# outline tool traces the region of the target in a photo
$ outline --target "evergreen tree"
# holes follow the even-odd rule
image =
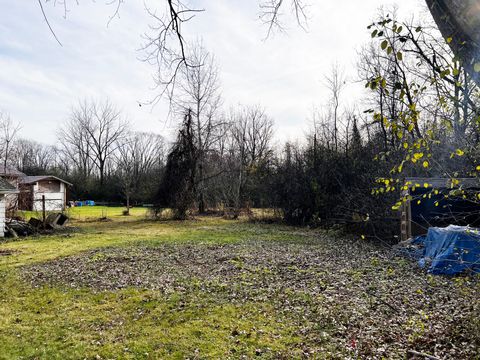
[[[165,172],[159,190],[157,199],[159,208],[168,208],[172,209],[174,218],[181,220],[186,218],[188,210],[193,206],[195,197],[195,172],[198,153],[197,149],[195,145],[192,127],[192,117],[191,110],[188,110],[185,116],[182,128],[179,132],[177,140],[168,156]]]

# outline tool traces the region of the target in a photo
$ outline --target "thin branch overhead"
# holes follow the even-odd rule
[[[184,25],[194,18],[196,14],[205,11],[200,8],[195,8],[181,0],[163,0],[165,8],[159,12],[155,9],[145,8],[153,21],[149,32],[143,36],[144,42],[141,49],[145,55],[140,59],[156,67],[154,78],[156,88],[160,89],[159,93],[150,103],[156,103],[165,95],[173,94],[178,73],[183,68],[187,69],[192,67],[188,60],[187,42],[184,37]],[[275,28],[282,29],[283,24],[281,18],[283,9],[287,4],[291,5],[290,13],[295,17],[297,23],[301,28],[306,29],[307,19],[306,5],[305,0],[260,0],[260,18],[268,27],[267,38]],[[69,3],[81,4],[79,0],[37,0],[44,18],[50,31],[58,43],[62,45],[49,21],[43,4],[52,1],[54,6],[62,5],[65,18],[69,10]],[[105,0],[105,5],[114,6],[114,12],[109,18],[107,25],[115,18],[119,16],[120,9],[125,0]]]
[[[283,15],[282,10],[288,1],[282,0],[265,0],[260,3],[260,19],[268,28],[266,38],[268,38],[275,29],[284,30],[282,18]],[[306,13],[307,4],[302,0],[288,0],[291,6],[291,10],[299,27],[306,30],[308,20],[307,11]]]
[[[204,11],[204,9],[196,9],[188,7],[182,2],[178,0],[167,0],[167,8],[165,12],[160,15],[155,11],[147,8],[146,10],[153,20],[154,24],[149,26],[150,32],[142,37],[145,41],[141,49],[144,53],[143,61],[147,62],[156,67],[156,73],[154,79],[156,86],[161,89],[160,93],[151,102],[156,103],[162,96],[172,94],[174,90],[177,76],[182,68],[187,68],[192,67],[187,58],[187,44],[182,32],[182,25],[194,18],[196,14]]]
[[[50,23],[47,16],[46,15],[43,5],[41,0],[37,0],[39,5],[45,21],[50,31],[60,46],[63,46],[61,42],[60,42]]]
[[[50,31],[54,38],[60,46],[63,46],[50,22],[45,10],[43,2],[46,4],[50,2],[53,3],[53,7],[60,6],[63,8],[63,16],[66,20],[67,15],[70,10],[70,4],[73,3],[80,6],[80,0],[37,0],[42,14],[45,21]],[[109,6],[114,6],[114,12],[109,18],[107,25],[108,26],[114,18],[118,18],[121,7],[125,0],[105,0],[105,4]]]
[[[121,5],[124,3],[124,0],[112,0],[108,2],[107,1],[107,5],[115,5],[115,9],[113,14],[110,17],[108,21],[107,26],[109,26],[109,25],[114,18],[118,18]]]

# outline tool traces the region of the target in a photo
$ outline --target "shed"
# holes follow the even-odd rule
[[[415,236],[424,235],[428,232],[428,228],[433,226],[444,227],[452,224],[456,225],[480,227],[480,203],[472,201],[471,198],[463,198],[463,196],[450,196],[452,191],[463,189],[472,192],[480,193],[480,179],[474,178],[457,178],[452,184],[452,179],[446,178],[406,178],[402,194],[408,198],[403,204],[401,208],[401,237],[402,241],[406,240]]]
[[[55,176],[47,175],[40,176],[25,176],[20,181],[19,209],[26,210],[41,211],[43,208],[43,199],[45,199],[45,210],[50,211],[61,211],[65,210],[67,201],[67,188],[72,185],[72,184]]]
[[[6,199],[8,195],[13,194],[17,194],[18,190],[4,178],[0,177],[0,237],[4,237],[5,232],[6,214]]]

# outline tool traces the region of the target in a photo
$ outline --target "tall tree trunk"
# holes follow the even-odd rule
[[[243,170],[244,169],[240,168],[238,180],[238,185],[236,190],[235,203],[234,215],[234,219],[238,219],[239,215],[240,215],[241,201],[241,193],[243,178]]]
[[[200,104],[201,103],[197,102],[196,116],[197,124],[198,149],[199,153],[198,162],[198,184],[197,188],[198,194],[198,212],[201,214],[205,213],[206,210],[204,194],[204,146],[201,132],[200,113]]]
[[[426,0],[427,5],[444,38],[450,38],[449,46],[453,51],[462,61],[463,65],[469,74],[476,83],[480,85],[480,73],[475,69],[480,60],[479,52],[480,48],[479,44],[480,40],[479,31],[477,22],[471,20],[479,16],[480,10],[476,4],[472,4],[472,1]]]
[[[101,162],[99,167],[100,177],[100,186],[103,190],[104,180],[104,166],[105,166],[104,162]]]
[[[6,144],[4,158],[4,169],[6,175],[7,173],[7,164],[8,160],[9,146],[9,141],[7,141]]]
[[[204,194],[204,171],[202,158],[200,158],[199,165],[199,188],[198,186],[199,193],[199,197],[198,210],[200,214],[202,214],[206,212],[206,208]]]

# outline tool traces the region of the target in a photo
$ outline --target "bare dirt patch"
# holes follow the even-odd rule
[[[24,277],[35,286],[56,285],[71,287],[88,287],[97,290],[115,290],[127,287],[136,287],[157,290],[167,293],[180,292],[187,298],[193,294],[211,297],[215,302],[267,302],[273,304],[283,320],[298,326],[298,335],[303,339],[306,356],[320,351],[327,343],[363,357],[380,358],[404,358],[410,349],[446,358],[473,358],[480,345],[479,303],[478,298],[479,285],[475,279],[467,278],[453,279],[429,276],[404,259],[394,258],[387,250],[374,247],[361,242],[353,243],[341,240],[313,238],[298,242],[251,241],[226,245],[165,245],[154,247],[111,248],[92,251],[25,268]]]
[[[106,248],[85,252],[80,254],[26,267],[24,275],[33,285],[54,284],[76,288],[81,287],[89,287],[98,290],[114,290],[132,286],[142,288],[168,291],[177,290],[179,284],[184,285],[194,279],[215,282],[236,282],[249,276],[251,281],[268,281],[268,286],[272,285],[315,293],[318,291],[317,286],[324,287],[330,276],[337,279],[339,268],[343,274],[348,269],[369,265],[368,258],[357,256],[358,244],[354,249],[351,245],[343,247],[341,243],[335,244],[336,252],[328,248],[324,241],[307,240],[298,242],[250,241],[240,243],[223,245],[171,244],[149,247]],[[386,257],[385,251],[370,247],[369,256]]]

